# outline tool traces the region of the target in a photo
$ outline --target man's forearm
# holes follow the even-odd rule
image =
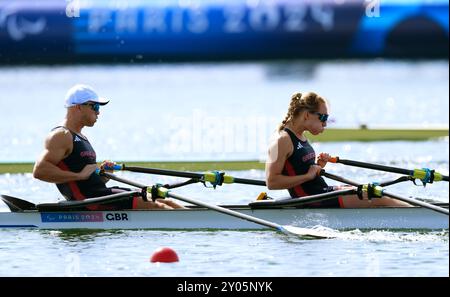
[[[79,173],[69,171],[65,171],[54,165],[48,162],[45,162],[48,164],[42,163],[35,165],[33,172],[33,176],[38,179],[46,182],[55,183],[63,183],[80,180]]]

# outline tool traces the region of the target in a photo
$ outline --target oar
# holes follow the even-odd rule
[[[374,191],[378,197],[386,196],[395,199],[412,204],[413,205],[419,206],[433,210],[443,214],[449,215],[449,210],[438,206],[411,198],[404,197],[393,194],[385,191],[383,187],[374,185]],[[339,176],[328,173],[322,170],[321,175],[340,182],[358,187],[361,184]]]
[[[331,238],[332,236],[316,230],[286,225],[281,225],[255,217],[234,211],[220,206],[208,204],[204,202],[180,196],[172,193],[167,189],[163,187],[158,187],[154,188],[145,186],[123,178],[117,178],[115,175],[107,173],[100,173],[103,175],[111,179],[134,186],[138,186],[141,188],[147,188],[148,192],[156,194],[160,198],[170,197],[189,203],[219,212],[228,215],[255,223],[263,226],[268,227],[287,234],[305,237],[322,238]]]
[[[223,183],[228,184],[236,183],[243,184],[263,186],[266,186],[266,181],[261,180],[238,178],[231,176],[227,175],[223,172],[214,171],[212,172],[199,173],[182,171],[169,170],[153,168],[127,166],[126,164],[117,164],[111,168],[107,167],[104,169],[109,170],[124,170],[134,172],[170,176],[190,178],[195,178],[200,180],[198,181],[203,181],[211,183],[213,186],[222,185]]]
[[[449,181],[449,177],[433,170],[427,168],[410,170],[396,167],[382,165],[351,160],[347,160],[336,157],[332,157],[328,162],[335,163],[340,163],[346,165],[358,167],[362,168],[371,169],[382,171],[407,175],[411,176],[416,179],[420,179],[423,183],[432,183],[435,181]]]
[[[311,229],[303,228],[287,225],[282,225],[258,218],[241,213],[225,208],[215,205],[208,204],[204,202],[184,197],[168,192],[167,191],[166,197],[170,197],[199,206],[200,206],[228,215],[241,219],[249,221],[257,224],[271,228],[286,234],[299,236],[319,238],[331,238],[331,236],[319,231]]]
[[[275,207],[298,206],[302,206],[331,199],[338,197],[344,197],[349,195],[353,195],[357,194],[357,190],[352,188],[353,189],[338,190],[319,194],[307,196],[296,198],[290,198],[292,197],[282,199],[272,200],[262,200],[256,201],[249,203],[249,206],[253,208],[266,208]]]

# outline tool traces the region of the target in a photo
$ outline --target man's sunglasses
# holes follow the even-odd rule
[[[315,114],[319,116],[319,120],[323,123],[327,121],[329,116],[328,114],[324,114],[317,112],[313,112],[311,113]]]
[[[81,105],[85,105],[90,106],[93,111],[98,112],[99,112],[100,108],[100,104],[98,103],[85,103]]]

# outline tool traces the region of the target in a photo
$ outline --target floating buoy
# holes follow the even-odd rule
[[[155,263],[157,262],[168,263],[178,262],[179,260],[177,253],[172,249],[167,247],[161,247],[156,250],[153,254],[150,260],[150,262]]]

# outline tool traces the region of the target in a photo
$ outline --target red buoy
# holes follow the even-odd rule
[[[150,262],[154,263],[156,262],[169,263],[178,262],[179,260],[177,253],[172,249],[167,247],[161,247],[156,250],[153,254],[150,260]]]

